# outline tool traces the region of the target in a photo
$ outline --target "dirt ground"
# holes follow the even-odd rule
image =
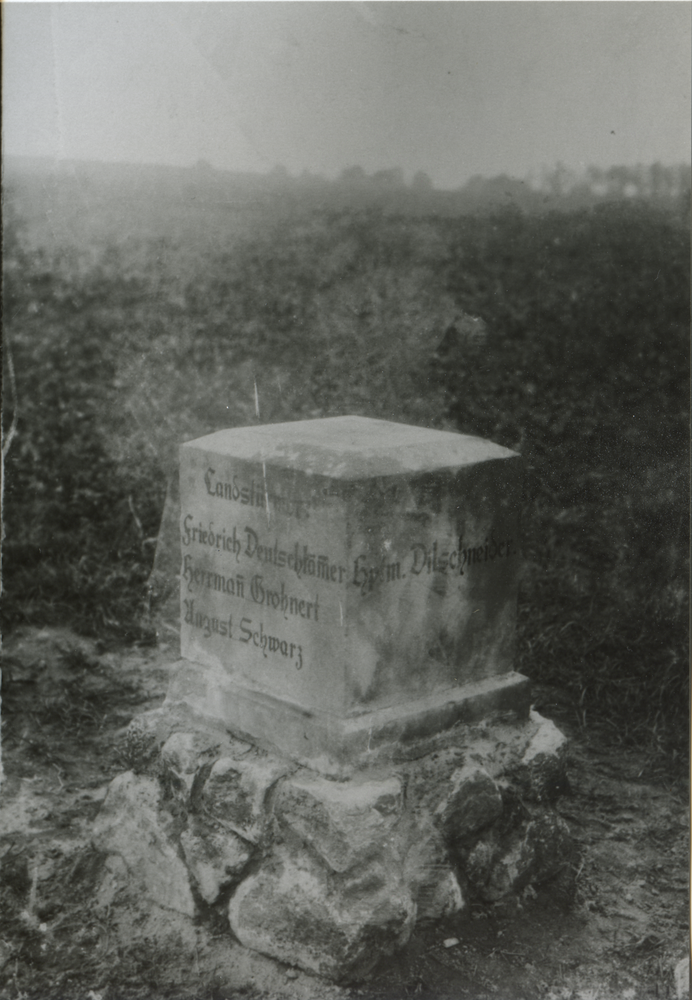
[[[689,954],[689,783],[666,774],[655,760],[635,750],[606,745],[597,733],[571,728],[558,692],[536,691],[539,711],[555,720],[571,739],[568,761],[571,790],[558,807],[582,848],[576,903],[556,898],[548,888],[499,904],[470,905],[454,919],[418,929],[403,952],[382,962],[365,984],[338,988],[242,949],[223,928],[208,928],[193,968],[145,943],[124,951],[112,938],[107,921],[91,909],[90,827],[105,796],[109,781],[126,767],[121,757],[122,733],[133,715],[160,704],[165,693],[169,663],[176,657],[174,646],[109,648],[62,630],[23,628],[4,641],[2,746],[4,778],[0,791],[0,998],[43,998],[53,1000],[124,1000],[128,998],[299,998],[305,1000],[418,997],[439,1000],[530,1000],[638,1000],[681,996],[674,979],[674,967]]]

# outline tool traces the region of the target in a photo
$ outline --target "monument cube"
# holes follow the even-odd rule
[[[528,682],[513,671],[518,570],[521,460],[514,452],[479,438],[352,416],[223,430],[183,445],[180,454],[181,536],[181,653],[187,660],[172,694],[242,733],[268,741],[293,756],[339,759],[373,752],[379,745],[431,734],[496,708],[528,712]]]

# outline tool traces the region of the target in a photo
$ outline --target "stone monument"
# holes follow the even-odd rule
[[[574,844],[552,805],[564,787],[561,733],[530,709],[529,682],[512,669],[519,562],[520,456],[482,439],[357,417],[338,418],[220,431],[180,447],[181,654],[163,707],[135,718],[128,731],[126,751],[132,770],[113,781],[96,827],[94,843],[121,875],[101,893],[109,914],[147,899],[147,934],[201,927],[204,919],[223,920],[237,942],[282,962],[337,980],[356,979],[409,939],[416,922],[461,914],[470,898],[490,902],[539,882],[573,879]]]
[[[385,745],[396,745],[505,708],[528,714],[528,682],[513,671],[519,549],[520,459],[515,453],[479,438],[348,416],[218,432],[182,446],[180,468],[181,528],[181,653],[190,664],[178,677],[180,699],[252,737],[265,740],[297,759],[354,767]]]

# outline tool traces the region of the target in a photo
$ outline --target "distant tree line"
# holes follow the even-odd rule
[[[354,165],[343,170],[334,183],[305,173],[301,178],[303,182],[350,191],[356,196],[370,194],[410,195],[430,199],[431,207],[446,202],[448,210],[453,206],[459,211],[493,209],[503,205],[512,205],[526,211],[539,211],[547,208],[576,209],[607,201],[644,201],[689,213],[691,170],[689,164],[667,165],[657,162],[650,165],[600,167],[591,165],[581,171],[575,171],[560,163],[524,180],[504,174],[489,178],[477,175],[452,192],[436,189],[430,175],[422,170],[416,171],[408,185],[402,168],[382,169],[369,174],[360,166]],[[290,183],[290,176],[284,170],[283,179]]]
[[[5,184],[18,179],[24,187],[34,185],[38,199],[45,186],[43,179],[49,173],[53,197],[80,198],[132,201],[138,199],[212,204],[234,209],[263,203],[269,211],[282,213],[316,209],[339,210],[372,208],[402,215],[434,215],[445,217],[492,212],[505,207],[531,214],[552,210],[571,211],[615,201],[650,204],[672,213],[686,225],[690,216],[690,165],[639,164],[634,166],[588,167],[579,172],[560,164],[524,179],[502,174],[491,178],[475,175],[454,191],[437,189],[427,171],[416,170],[409,182],[400,166],[368,172],[360,165],[350,165],[333,181],[305,170],[296,178],[280,163],[264,174],[242,173],[215,169],[207,160],[199,160],[193,167],[65,162],[58,164],[7,157],[5,163]]]
[[[650,165],[600,167],[591,165],[581,172],[570,169],[560,162],[553,169],[544,169],[539,177],[520,180],[504,174],[489,178],[476,174],[464,185],[457,189],[458,193],[476,198],[495,197],[500,194],[522,200],[531,195],[573,200],[589,198],[614,200],[639,199],[668,202],[689,196],[691,170],[688,164],[669,166],[657,162]],[[361,166],[351,166],[342,171],[338,179],[337,184],[356,187],[365,186],[393,189],[406,187],[404,172],[399,168],[376,171],[369,176]],[[423,193],[435,191],[433,181],[425,171],[419,170],[413,175],[410,185],[411,190]]]
[[[651,165],[615,166],[604,168],[589,166],[580,174],[559,163],[553,170],[543,172],[538,189],[559,197],[566,197],[584,192],[599,197],[607,197],[611,199],[626,199],[639,198],[661,201],[673,200],[690,192],[690,165],[663,166],[659,161]]]

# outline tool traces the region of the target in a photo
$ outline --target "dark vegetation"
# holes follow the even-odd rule
[[[198,217],[204,206],[212,206],[225,220],[234,222],[250,202],[257,222],[257,211],[265,211],[275,218],[317,210],[330,211],[379,209],[398,215],[453,217],[514,206],[527,213],[578,210],[615,202],[642,202],[665,211],[690,214],[690,164],[613,166],[606,169],[590,166],[578,172],[559,164],[531,178],[521,179],[503,174],[489,178],[477,175],[455,190],[436,189],[430,177],[420,170],[408,182],[402,168],[379,170],[369,174],[360,166],[346,167],[335,180],[306,172],[295,178],[281,164],[263,175],[214,169],[205,159],[190,167],[73,161],[62,161],[57,170],[50,170],[50,161],[8,156],[5,161],[5,178],[20,180],[23,197],[31,200],[33,210],[40,204],[54,218],[63,203],[71,213],[73,228],[78,211],[89,217],[102,214],[105,204],[119,204],[126,216],[134,198],[139,201],[139,214],[149,215],[153,208],[176,202],[178,220],[167,219],[167,233],[186,216],[181,204]]]
[[[100,638],[152,641],[147,619],[147,587],[160,517],[179,442],[220,427],[352,412],[477,433],[522,452],[527,470],[523,524],[526,571],[520,595],[518,670],[565,693],[571,717],[682,761],[686,752],[689,698],[688,643],[689,234],[674,216],[653,205],[625,202],[569,213],[527,216],[512,208],[487,217],[413,218],[368,211],[311,212],[270,224],[263,215],[254,226],[200,212],[196,223],[175,203],[165,206],[157,229],[138,227],[138,204],[131,205],[87,241],[60,239],[24,208],[16,190],[7,189],[4,214],[5,442],[3,625],[63,623]],[[487,333],[468,337],[463,314],[483,317]],[[446,332],[445,353],[435,352]]]

